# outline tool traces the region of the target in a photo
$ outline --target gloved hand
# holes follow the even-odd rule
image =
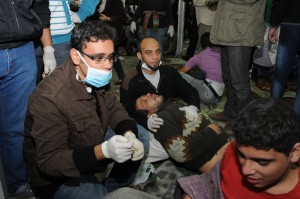
[[[173,37],[174,33],[174,26],[172,25],[170,25],[168,29],[167,34],[171,37]]]
[[[186,117],[189,122],[194,121],[196,121],[198,117],[198,108],[192,105],[190,105],[188,106],[180,107],[179,110],[181,111],[185,111],[185,113]]]
[[[132,20],[130,27],[131,32],[134,33],[136,30],[136,23],[133,21]]]
[[[136,138],[135,134],[130,131],[127,131],[125,134],[125,136],[133,145],[132,153],[133,152],[131,159],[132,161],[136,161],[142,159],[144,155],[144,147],[142,142]]]
[[[160,128],[161,125],[163,125],[163,119],[159,118],[156,114],[153,114],[148,118],[147,123],[148,129],[153,132],[157,132],[157,129]]]
[[[44,73],[45,75],[49,75],[56,67],[57,64],[56,61],[54,53],[55,49],[53,47],[49,46],[46,46],[43,48],[44,52],[43,56],[44,68]]]
[[[73,22],[76,23],[80,23],[81,21],[81,20],[76,12],[71,11],[71,17]]]
[[[119,135],[115,135],[107,141],[103,142],[101,145],[102,150],[103,154],[106,158],[110,158],[114,160],[119,163],[122,163],[130,159],[133,153],[132,152],[133,143],[129,141],[126,137]]]

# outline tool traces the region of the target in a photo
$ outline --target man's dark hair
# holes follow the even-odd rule
[[[253,101],[248,104],[242,111],[239,115],[237,119],[233,123],[233,129],[235,138],[238,145],[245,146],[251,146],[257,149],[262,150],[267,150],[274,149],[275,151],[283,153],[287,155],[290,153],[293,147],[296,143],[300,141],[300,137],[299,124],[296,114],[291,107],[281,100],[274,100],[270,99],[260,98]]]
[[[144,41],[142,40],[149,39],[153,39],[157,41],[159,44],[159,41],[155,38],[151,36],[145,36],[141,38],[140,38],[137,43],[137,52],[140,52],[141,48],[141,43]]]
[[[89,42],[97,42],[100,40],[104,40],[102,41],[108,40],[112,40],[115,44],[116,40],[116,32],[114,28],[106,23],[99,20],[90,20],[82,22],[76,25],[72,32],[71,39],[71,48],[75,48],[77,50],[82,50],[86,43]]]

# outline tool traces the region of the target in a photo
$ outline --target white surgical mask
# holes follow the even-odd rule
[[[159,68],[159,67],[162,63],[161,60],[158,66],[157,67],[153,67],[149,66],[144,62],[142,60],[142,64],[141,67],[147,70],[157,71]]]

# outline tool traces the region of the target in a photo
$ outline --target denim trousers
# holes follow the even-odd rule
[[[0,155],[2,162],[9,193],[13,193],[21,186],[27,183],[27,177],[26,168],[23,155],[24,124],[28,101],[29,96],[35,88],[36,82],[37,67],[36,63],[34,46],[32,42],[26,44],[16,48],[0,50],[0,130]]]
[[[145,33],[144,34],[142,28],[140,25],[139,32],[140,37],[149,36],[151,36],[157,39],[159,43],[162,54],[162,60],[164,57],[164,40],[166,36],[167,32],[167,28],[159,28],[156,30],[155,30],[151,28],[147,28]]]
[[[224,80],[227,99],[226,104],[225,102],[224,112],[228,117],[232,119],[236,118],[238,114],[251,100],[251,90],[249,72],[250,65],[251,59],[252,47],[236,46],[222,46],[221,49],[221,59],[223,82]]]
[[[55,52],[54,52],[57,64],[57,66],[58,66],[64,63],[69,56],[70,54],[71,45],[70,47],[70,41],[67,42],[62,43],[58,44],[55,44],[54,46]]]
[[[138,170],[142,160],[136,161],[132,161],[130,160],[123,163],[119,163],[115,162],[107,178],[101,183],[94,175],[83,175],[77,178],[73,178],[67,181],[59,187],[54,196],[54,199],[98,199],[102,198],[109,193],[119,188],[129,186],[133,182]],[[137,125],[138,129],[138,139],[144,144],[145,154],[146,154],[149,148],[149,135],[146,129],[139,125]],[[116,133],[110,128],[106,131],[105,140],[109,140]]]
[[[296,56],[300,54],[300,25],[290,24],[281,24],[280,34],[278,43],[276,61],[272,81],[271,98],[276,99],[282,99],[286,86],[286,84]],[[300,120],[300,71],[298,67],[297,76],[297,85],[296,96],[295,100],[294,109],[297,115]]]

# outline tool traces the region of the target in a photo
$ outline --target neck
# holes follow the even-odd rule
[[[148,70],[144,68],[142,68],[142,71],[147,74],[152,75],[156,73],[156,71]]]
[[[287,193],[294,189],[294,188],[297,184],[299,180],[299,167],[292,167],[288,173],[284,176],[282,178],[277,184],[273,186],[266,190],[267,193],[274,194],[282,194]]]

